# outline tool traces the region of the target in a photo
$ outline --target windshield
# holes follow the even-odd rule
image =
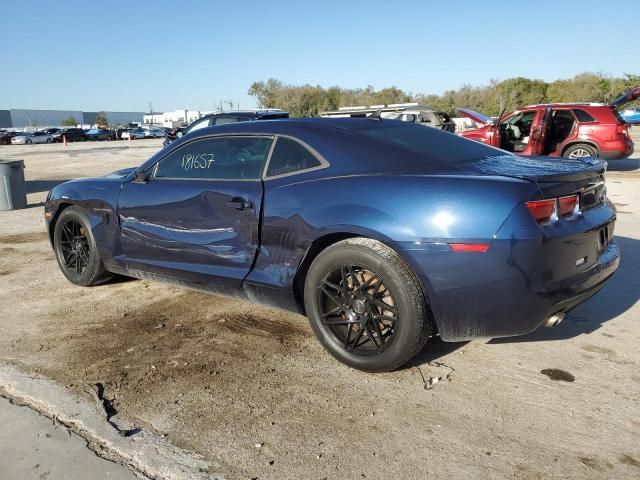
[[[383,122],[367,128],[357,129],[359,133],[379,141],[398,146],[441,162],[451,165],[461,165],[490,156],[503,156],[512,154],[483,144],[479,142],[466,139],[451,133],[441,131],[437,129],[425,128],[419,125],[411,123],[399,124],[389,122],[386,126]]]
[[[98,133],[100,131],[97,129],[91,129],[86,132],[90,134]]]

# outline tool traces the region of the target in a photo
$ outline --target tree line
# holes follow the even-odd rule
[[[456,90],[448,90],[441,95],[406,92],[394,85],[377,91],[371,86],[364,88],[350,89],[333,86],[327,88],[317,85],[291,85],[273,78],[263,81],[254,82],[247,91],[255,100],[259,108],[279,108],[289,111],[293,116],[300,117],[316,116],[321,112],[347,106],[416,102],[454,115],[457,107],[471,108],[492,117],[528,104],[566,102],[610,102],[624,91],[640,84],[640,75],[626,74],[622,77],[614,77],[596,73],[582,73],[570,79],[562,79],[551,82],[523,77],[516,77],[501,81],[493,80],[487,85],[478,87],[466,84]]]

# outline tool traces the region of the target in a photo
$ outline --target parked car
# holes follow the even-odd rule
[[[47,143],[51,143],[52,139],[51,135],[41,131],[34,132],[22,132],[10,139],[12,144],[26,144]]]
[[[455,123],[447,113],[423,107],[424,108],[408,108],[402,112],[382,114],[383,118],[393,119],[415,123],[440,129],[452,133],[456,131],[456,127]]]
[[[114,139],[118,140],[122,140],[123,139],[122,135],[124,132],[129,130],[129,128],[121,127],[114,129]]]
[[[48,128],[40,130],[52,136],[57,132],[61,129],[60,128],[52,127],[53,128]]]
[[[163,143],[164,147],[165,146],[169,144],[184,135],[184,133],[188,127],[188,125],[182,125],[184,126],[172,128],[167,131],[167,134],[165,140]]]
[[[124,141],[129,139],[133,140],[137,139],[141,139],[145,138],[145,133],[143,129],[141,128],[133,128],[135,129],[130,129],[122,131],[121,137]]]
[[[9,145],[11,142],[12,135],[8,132],[4,130],[0,130],[0,145]]]
[[[112,133],[110,130],[99,128],[93,128],[95,129],[90,129],[85,132],[85,138],[88,140],[95,141],[112,140]]]
[[[143,129],[145,138],[163,138],[167,135],[164,129],[156,127],[151,127],[149,128],[145,128]]]
[[[65,128],[59,130],[52,135],[52,142],[63,142],[63,136],[65,136],[68,142],[84,141],[86,140],[84,131],[79,128]]]
[[[403,103],[384,105],[343,107],[336,110],[321,112],[318,116],[329,118],[362,118],[378,114],[383,118],[405,121],[435,128],[450,132],[455,132],[455,123],[446,112],[437,111],[431,107],[412,102],[413,103]]]
[[[613,238],[615,209],[605,196],[605,162],[599,158],[571,159],[561,162],[539,157],[525,158],[441,131],[405,122],[365,119],[328,119],[317,118],[262,122],[241,122],[196,130],[158,152],[140,166],[93,179],[74,180],[54,187],[47,197],[44,216],[61,272],[73,283],[86,286],[106,281],[113,274],[156,279],[262,302],[306,314],[316,335],[329,352],[345,364],[368,371],[386,371],[399,367],[423,347],[428,338],[437,334],[446,341],[519,335],[559,323],[567,312],[596,293],[619,267],[619,250]]]
[[[190,124],[185,130],[177,130],[174,137],[168,135],[163,143],[166,146],[176,139],[205,127],[224,124],[260,120],[269,120],[289,118],[289,113],[283,110],[277,109],[265,109],[261,110],[251,110],[224,112],[206,115]]]
[[[485,126],[476,130],[470,130],[459,133],[464,137],[524,155],[545,155],[557,157],[577,158],[595,156],[610,160],[627,158],[634,152],[634,146],[627,125],[616,110],[640,97],[640,86],[626,92],[610,104],[576,103],[531,105],[501,116],[497,121],[479,113],[465,108],[459,108],[458,112]]]
[[[623,120],[628,124],[640,124],[640,107],[636,108],[630,108],[623,111],[620,114]]]

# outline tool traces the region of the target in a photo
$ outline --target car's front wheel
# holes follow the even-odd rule
[[[65,209],[60,215],[55,224],[53,240],[55,254],[60,268],[69,281],[79,286],[92,286],[108,280],[112,275],[106,270],[98,252],[96,242],[92,232],[88,218],[81,208],[74,206]]]
[[[32,144],[32,140],[28,139],[25,141],[25,144]]]
[[[354,238],[339,242],[322,251],[314,260],[307,274],[304,293],[306,313],[317,337],[327,350],[341,362],[358,369],[373,372],[390,371],[403,365],[421,349],[435,330],[434,320],[417,278],[410,268],[395,251],[377,241],[364,238]]]

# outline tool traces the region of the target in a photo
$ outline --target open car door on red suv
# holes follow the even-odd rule
[[[509,151],[524,155],[542,155],[548,130],[548,123],[551,112],[551,107],[544,108],[534,108],[518,110],[504,115],[497,121],[468,109],[459,109],[458,111],[476,122],[485,124],[485,126],[476,130],[465,131],[461,134],[465,137],[472,139]]]

